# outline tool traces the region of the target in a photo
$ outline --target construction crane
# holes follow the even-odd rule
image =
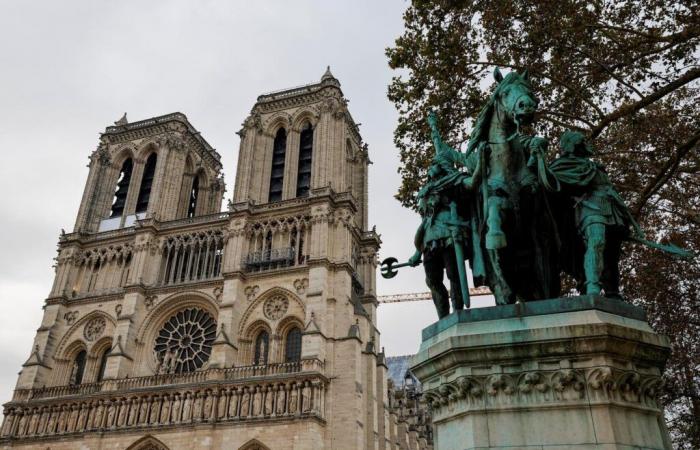
[[[385,303],[393,303],[417,301],[433,300],[430,292],[422,292],[420,293],[415,293],[399,294],[378,296],[378,301],[380,304]],[[481,287],[477,288],[470,288],[469,293],[471,297],[480,296],[492,295],[491,291],[486,287]]]

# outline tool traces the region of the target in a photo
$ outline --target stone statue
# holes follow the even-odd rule
[[[579,280],[579,289],[582,293],[598,295],[604,292],[607,297],[619,297],[619,262],[621,245],[624,240],[632,240],[682,256],[687,257],[691,255],[678,247],[658,244],[646,240],[642,230],[613,186],[603,167],[589,159],[593,154],[592,147],[581,133],[576,131],[567,131],[562,134],[559,144],[561,156],[552,163],[550,168],[563,187],[563,193],[574,202],[569,208],[563,208],[565,214],[569,212],[573,213],[573,220],[563,220],[560,227],[567,238],[563,240],[572,248],[565,254],[574,256],[570,264],[564,263],[572,275]],[[576,249],[577,237],[583,240],[583,255]],[[578,236],[570,232],[572,228],[576,230]]]
[[[267,386],[265,389],[264,413],[264,415],[268,416],[272,415],[273,411],[273,406],[274,394],[273,390],[271,386]]]
[[[246,417],[249,415],[250,403],[250,397],[249,388],[245,387],[244,386],[241,398],[240,417]]]
[[[164,424],[169,423],[170,419],[171,400],[168,394],[164,394],[163,399],[161,410],[159,423]]]
[[[217,419],[222,420],[226,418],[227,409],[228,405],[227,404],[227,400],[230,396],[231,392],[229,387],[226,389],[221,391],[221,393],[217,407]]]
[[[254,390],[253,397],[253,401],[252,416],[258,416],[262,414],[262,394],[260,386],[256,386]]]
[[[276,388],[277,393],[276,396],[276,415],[283,415],[285,412],[285,390],[283,385],[278,385]]]
[[[175,393],[174,396],[171,415],[171,422],[174,423],[179,423],[180,421],[180,412],[181,406],[180,393]]]
[[[191,416],[192,400],[190,392],[186,392],[184,396],[183,403],[182,422],[186,423],[190,421],[191,420]]]
[[[204,395],[205,395],[203,410],[202,416],[204,420],[208,420],[210,418],[213,405],[213,401],[214,397],[211,391],[207,391]]]
[[[288,409],[289,414],[296,415],[298,412],[298,390],[296,384],[292,384],[290,387],[289,396],[289,411]]]
[[[239,396],[240,394],[238,390],[233,390],[231,393],[228,410],[228,417],[233,418],[238,417],[238,410]]]

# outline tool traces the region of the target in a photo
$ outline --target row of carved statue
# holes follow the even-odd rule
[[[486,405],[509,404],[527,404],[545,402],[580,401],[611,401],[633,403],[651,407],[657,407],[657,399],[661,385],[661,378],[656,375],[641,375],[637,372],[622,371],[606,367],[597,367],[586,371],[571,369],[563,369],[555,371],[534,371],[517,374],[496,374],[476,376],[464,376],[443,384],[424,393],[426,401],[431,405],[432,410],[436,412],[456,401],[464,400],[476,404],[479,409]]]
[[[237,386],[204,387],[200,389],[160,393],[126,394],[116,396],[37,404],[9,403],[4,410],[5,418],[1,432],[2,437],[25,437],[44,436],[96,430],[114,430],[144,426],[182,424],[252,419],[268,419],[304,415],[314,415],[322,418],[323,414],[326,384],[320,379],[306,379],[284,383]]]

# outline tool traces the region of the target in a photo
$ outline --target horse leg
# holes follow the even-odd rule
[[[493,195],[488,197],[487,206],[488,210],[486,219],[488,228],[485,240],[485,246],[487,250],[496,250],[507,246],[507,242],[506,237],[502,227],[503,211],[506,205],[506,199],[499,196]]]
[[[494,294],[497,305],[502,305],[514,303],[513,293],[510,287],[506,281],[501,267],[500,258],[497,250],[487,250],[493,275],[491,280],[490,287]]]

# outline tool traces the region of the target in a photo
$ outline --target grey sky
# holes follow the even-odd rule
[[[400,182],[396,170],[399,157],[391,139],[397,114],[385,94],[392,74],[383,52],[402,31],[402,14],[408,4],[401,0],[363,1],[132,1],[105,2],[89,1],[0,1],[0,189],[0,231],[0,298],[3,313],[0,317],[0,402],[9,399],[21,365],[27,359],[53,277],[52,262],[60,229],[72,230],[87,173],[87,157],[96,146],[100,132],[127,111],[131,122],[175,111],[183,111],[198,130],[222,155],[229,199],[232,191],[239,140],[236,133],[260,93],[319,80],[327,64],[341,82],[355,120],[362,123],[361,132],[370,149],[370,224],[376,224],[383,241],[382,256],[395,255],[401,259],[410,256],[412,236],[419,219],[392,198]],[[430,303],[380,307],[380,326],[388,355],[416,352],[421,328],[437,318]],[[424,291],[422,269],[411,269],[388,282],[380,279],[379,294]]]

